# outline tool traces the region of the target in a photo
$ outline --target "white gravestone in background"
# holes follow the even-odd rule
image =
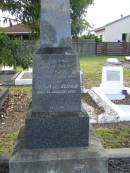
[[[2,71],[10,71],[14,70],[14,68],[9,66],[3,66],[2,69]]]
[[[122,90],[124,89],[123,80],[123,68],[121,64],[119,63],[114,63],[110,62],[112,63],[107,63],[107,64],[103,66],[102,75],[102,82],[100,86],[101,90],[105,93],[103,94],[114,95],[122,95]]]
[[[130,61],[130,56],[126,56],[125,59],[125,60]]]

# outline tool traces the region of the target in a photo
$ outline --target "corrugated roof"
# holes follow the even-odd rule
[[[11,33],[9,34],[13,33],[11,34],[16,33],[31,33],[32,31],[30,27],[29,29],[29,26],[22,24],[16,24],[18,25],[9,26],[11,27],[0,28],[0,31],[7,33]]]

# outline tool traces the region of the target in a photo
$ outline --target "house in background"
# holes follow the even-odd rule
[[[100,38],[102,38],[102,41],[105,42],[130,42],[130,15],[123,17],[121,15],[121,18],[117,20],[107,24],[105,26],[98,28],[94,30],[95,34]]]
[[[30,29],[27,25],[21,24],[16,24],[18,25],[9,26],[11,27],[0,28],[0,32],[4,32],[5,33],[10,37],[12,38],[13,37],[17,38],[21,40],[29,40],[30,35],[32,32],[31,27]]]

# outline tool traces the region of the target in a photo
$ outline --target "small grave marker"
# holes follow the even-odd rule
[[[102,74],[102,82],[100,86],[103,92],[106,94],[122,95],[122,91],[124,87],[123,82],[124,82],[123,79],[123,67],[120,62],[116,59],[111,58],[113,59],[107,59],[107,65],[106,63],[103,67]]]

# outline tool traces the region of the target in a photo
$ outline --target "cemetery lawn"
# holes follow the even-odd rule
[[[17,138],[18,132],[14,132],[12,133],[4,133],[0,134],[0,155],[7,154],[7,155],[12,153],[13,151],[14,146]]]
[[[10,89],[10,92],[20,91],[29,92],[33,91],[32,90],[32,86],[12,86],[14,87],[10,87],[9,91]]]
[[[123,127],[119,126],[121,127],[111,128],[97,128],[96,131],[97,136],[101,139],[102,145],[103,143],[104,148],[110,149],[111,148],[130,148],[130,126]]]
[[[27,106],[26,109],[21,112],[13,113],[9,114],[13,117],[9,118],[8,116],[7,120],[5,117],[5,124],[1,125],[0,123],[0,127],[5,126],[5,128],[1,129],[0,130],[0,155],[7,153],[11,154],[13,150],[14,146],[20,126],[21,123],[20,118],[22,121],[26,118],[25,117],[27,110]],[[81,69],[84,73],[84,78],[85,86],[86,88],[90,88],[95,86],[99,86],[101,81],[102,67],[105,63],[108,57],[104,56],[97,56],[93,57],[81,57],[80,60]],[[130,127],[124,127],[119,129],[113,128],[115,129],[99,128],[95,130],[97,134],[101,139],[103,143],[105,148],[115,148],[126,147],[130,147]],[[29,97],[31,97],[31,93],[32,87],[28,86],[27,87],[23,86],[24,87],[11,87],[10,90],[11,93],[15,92],[20,91],[27,93],[29,93]],[[130,68],[126,68],[124,69],[125,85],[130,87]],[[122,61],[124,60],[124,57],[115,57],[113,58],[117,58]],[[17,71],[21,71],[21,67],[20,69],[18,66]],[[12,125],[16,125],[15,127]],[[25,103],[25,101],[22,102]]]
[[[0,110],[0,156],[5,154],[9,154],[9,156],[12,152],[17,138],[18,133],[21,127],[24,126],[26,113],[28,109],[29,105],[31,101],[31,97],[30,92],[31,88],[24,88],[23,86],[22,90],[20,87],[12,87],[10,90],[10,94]]]
[[[80,63],[81,69],[84,73],[84,80],[85,86],[86,88],[90,88],[95,86],[99,86],[101,82],[102,70],[103,65],[106,63],[107,58],[111,58],[112,57],[107,56],[93,56],[89,57],[90,56],[86,57],[81,57],[80,59]],[[129,86],[130,88],[130,68],[124,68],[124,74],[125,86]],[[120,61],[124,61],[124,57],[116,56],[118,57],[113,57],[112,58],[116,58],[120,60]]]

